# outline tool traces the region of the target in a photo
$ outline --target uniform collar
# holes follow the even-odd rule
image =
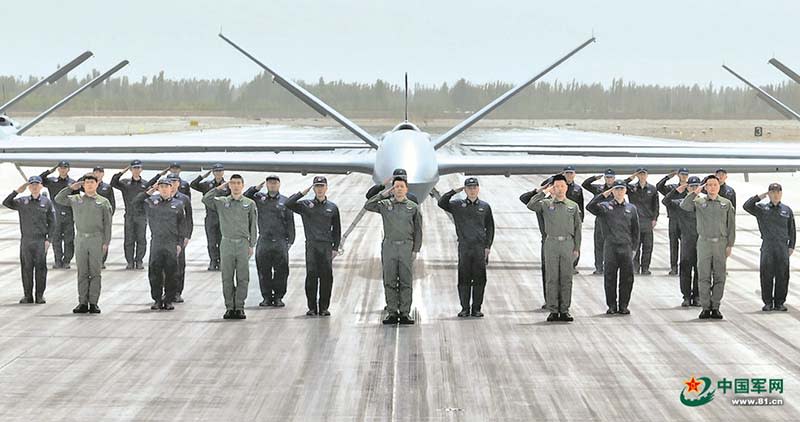
[[[325,204],[323,203],[327,202],[327,197],[323,198],[323,200],[321,201],[318,200],[315,195],[313,202],[317,203],[318,204]]]
[[[280,193],[279,192],[275,192],[274,195],[268,191],[267,190],[266,196],[270,199],[277,199],[280,195]]]
[[[782,202],[778,202],[777,204],[773,204],[770,200],[768,203],[771,209],[772,208],[780,208],[782,204]]]
[[[478,198],[476,198],[475,201],[470,201],[469,198],[465,198],[465,202],[469,205],[475,205],[481,200]]]

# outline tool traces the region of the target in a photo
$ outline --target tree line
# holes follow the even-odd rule
[[[540,82],[526,89],[492,114],[493,118],[536,119],[550,118],[745,119],[774,119],[782,117],[762,101],[747,86],[717,87],[712,84],[667,86],[644,84],[615,79],[610,84],[569,82]],[[76,115],[131,114],[159,114],[163,115],[204,114],[249,117],[315,117],[316,113],[271,80],[269,74],[260,74],[250,81],[235,86],[229,79],[167,79],[162,71],[157,75],[132,81],[127,77],[112,78],[100,86],[86,91],[62,109],[59,113]],[[402,86],[381,80],[369,83],[320,80],[313,83],[299,81],[301,85],[345,115],[357,118],[402,118],[404,105],[404,90]],[[416,84],[409,95],[409,110],[411,119],[458,118],[477,110],[514,86],[506,81],[478,84],[461,79],[452,84],[430,85]],[[10,112],[36,113],[45,109],[99,74],[96,70],[83,77],[67,77],[40,89],[15,106]],[[789,81],[763,87],[787,105],[800,109],[800,84]],[[37,81],[35,77],[0,76],[0,104]]]

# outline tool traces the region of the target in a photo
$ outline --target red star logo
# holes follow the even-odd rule
[[[693,392],[700,393],[699,389],[698,388],[702,383],[701,381],[697,381],[694,376],[689,380],[684,382],[687,388],[687,392]]]

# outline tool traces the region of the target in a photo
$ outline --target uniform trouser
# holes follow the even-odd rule
[[[101,233],[91,233],[87,234],[78,232],[76,236],[76,258],[78,285],[79,304],[98,304],[101,288],[101,273],[103,250],[102,251],[103,237]]]
[[[410,314],[412,298],[412,254],[413,242],[409,240],[394,241],[384,239],[382,245],[382,255],[383,277],[386,305],[385,310],[389,313],[399,313],[406,316]]]
[[[652,229],[640,230],[639,235],[639,244],[635,245],[636,249],[636,253],[634,259],[633,258],[635,270],[641,269],[641,271],[645,271],[649,270],[652,256],[653,246],[653,233]]]
[[[183,294],[186,269],[186,258],[185,245],[181,244],[181,252],[177,256],[177,261],[175,274],[176,290],[176,295],[180,295]]]
[[[287,287],[287,281],[289,273],[288,258],[288,242],[284,239],[278,239],[273,241],[272,239],[259,238],[256,248],[256,263],[258,272],[259,284],[262,296],[265,300],[270,299],[282,299],[286,293]]]
[[[697,246],[698,264],[698,284],[700,303],[704,310],[718,310],[723,295],[726,278],[726,256],[725,252],[727,244],[727,239],[721,237],[717,242],[707,239],[699,238]]]
[[[684,300],[697,301],[699,296],[698,285],[697,248],[697,237],[689,239],[687,235],[680,239],[680,262],[679,271],[680,289]]]
[[[540,254],[542,279],[542,283],[543,297],[546,304],[547,292],[546,274],[545,253],[545,235],[542,235],[541,248]]]
[[[175,298],[177,287],[176,279],[177,265],[177,244],[155,241],[151,243],[151,249],[149,257],[148,272],[151,290],[151,296],[154,301],[159,302],[172,302]]]
[[[619,303],[619,309],[627,308],[630,301],[634,280],[634,275],[632,255],[632,250],[630,244],[618,244],[606,243],[604,246],[604,284],[606,303],[609,308],[615,309]],[[616,293],[619,289],[619,295]]]
[[[204,222],[207,242],[207,249],[210,260],[212,264],[219,264],[221,257],[221,240],[222,236],[221,234],[218,215],[215,213],[210,214],[207,212]]]
[[[333,277],[332,270],[332,245],[330,242],[306,241],[305,248],[306,270],[305,287],[308,309],[322,311],[327,310],[329,306],[332,292]]]
[[[483,243],[473,244],[474,245],[459,243],[458,248],[458,292],[462,310],[470,310],[470,302],[472,311],[476,312],[481,310],[487,278],[486,275],[486,269],[485,248]]]
[[[682,242],[682,238],[680,230],[678,217],[669,217],[668,233],[670,250],[670,267],[672,271],[678,269],[678,264],[679,260],[682,256],[679,251],[682,247],[681,242]]]
[[[783,305],[786,299],[788,290],[789,274],[789,251],[787,242],[768,241],[762,242],[760,258],[760,274],[762,299],[765,304],[773,304],[777,306]]]
[[[223,293],[225,304],[227,310],[239,310],[243,309],[248,292],[249,280],[249,241],[246,239],[236,239],[222,238],[220,244],[220,265],[222,280]],[[237,281],[234,283],[234,276]]]
[[[147,245],[146,234],[147,218],[143,215],[134,215],[126,212],[124,219],[124,250],[125,258],[128,264],[132,264],[136,262],[142,262],[146,253]]]
[[[24,295],[27,298],[34,298],[34,279],[35,281],[35,294],[37,299],[43,297],[46,288],[47,266],[46,262],[45,239],[28,239],[22,238],[20,245],[20,254],[21,272]]]
[[[603,251],[604,241],[604,237],[602,231],[602,227],[600,221],[596,220],[594,228],[594,260],[595,270],[601,272],[603,271],[603,263],[604,255]]]
[[[571,304],[573,269],[572,265],[574,258],[573,252],[574,248],[574,241],[571,237],[565,240],[559,240],[556,238],[546,238],[545,244],[546,290],[546,302],[549,312],[554,313],[567,313]]]
[[[71,214],[63,215],[58,211],[56,211],[54,237],[51,241],[54,257],[55,264],[69,263],[73,258],[75,251],[75,234],[74,221]]]

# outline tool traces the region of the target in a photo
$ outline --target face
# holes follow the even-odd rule
[[[621,188],[614,188],[612,191],[613,196],[616,201],[620,202],[624,201],[624,199],[627,189],[623,187]]]
[[[323,184],[319,185],[315,185],[313,186],[313,190],[316,196],[316,197],[320,198],[325,197],[325,196],[327,192],[328,188],[326,184]]]
[[[157,187],[158,191],[162,198],[167,198],[171,197],[173,193],[173,189],[171,184],[167,184],[159,183]]]
[[[403,199],[407,197],[406,196],[408,192],[408,188],[407,184],[403,181],[398,180],[393,183],[394,190],[393,191],[395,197],[399,199]]]
[[[714,173],[718,179],[720,184],[724,184],[726,181],[728,176],[727,173],[721,172]]]
[[[473,201],[478,197],[480,189],[480,187],[476,185],[477,186],[466,186],[465,189],[466,194],[469,199]]]
[[[93,174],[98,180],[102,180],[104,176],[104,171],[101,171],[97,170],[99,171],[94,171]]]
[[[237,195],[241,194],[243,190],[244,184],[243,180],[241,179],[236,178],[229,181],[228,186],[230,189],[232,193]]]
[[[92,195],[96,193],[97,185],[98,185],[97,181],[96,181],[92,179],[85,179],[82,185],[86,194]]]
[[[131,170],[132,175],[136,177],[137,178],[139,178],[142,172],[142,168],[140,167],[132,167]]]
[[[181,168],[177,167],[170,167],[169,170],[170,173],[179,174],[180,174],[181,170]]]
[[[173,196],[179,191],[180,185],[180,181],[176,180],[173,180],[171,183],[170,188],[171,186],[171,195],[173,195]]]
[[[636,176],[640,183],[644,183],[646,182],[648,177],[648,173],[644,172],[638,172]]]
[[[604,176],[604,178],[606,185],[610,185],[609,186],[613,184],[616,178],[614,177],[616,176]]]
[[[687,174],[680,174],[678,175],[679,179],[679,182],[682,184],[687,183],[689,175]]]
[[[66,178],[68,175],[70,168],[68,167],[58,167],[57,171],[58,171],[59,176],[62,178]]]
[[[274,179],[270,179],[266,181],[266,184],[268,192],[273,193],[279,192],[280,186],[280,181]]]
[[[561,199],[565,197],[567,190],[567,184],[565,181],[561,180],[557,180],[553,185],[553,194],[556,198]]]
[[[718,180],[714,179],[708,179],[705,185],[705,189],[708,194],[711,195],[716,195],[719,193],[720,187],[720,183]]]
[[[576,173],[573,171],[567,171],[563,173],[566,179],[567,179],[567,183],[573,183],[574,179],[575,179]]]
[[[213,173],[214,178],[217,179],[222,179],[224,176],[224,170],[214,170]]]
[[[42,185],[39,183],[32,183],[28,185],[28,189],[31,194],[35,196],[39,195],[42,189]]]
[[[776,203],[780,202],[782,198],[782,191],[768,191],[768,196],[771,202]]]

